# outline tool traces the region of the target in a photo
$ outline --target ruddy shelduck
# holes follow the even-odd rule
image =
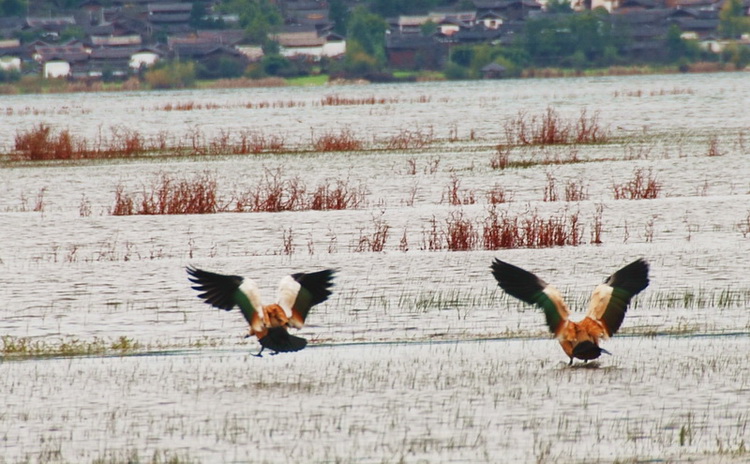
[[[259,289],[255,281],[235,275],[226,275],[210,272],[190,266],[186,268],[190,281],[195,284],[192,288],[200,292],[198,296],[211,306],[228,311],[238,306],[249,325],[249,336],[256,336],[261,346],[261,351],[255,356],[261,356],[263,349],[268,348],[276,353],[299,351],[307,346],[307,339],[289,334],[288,328],[302,328],[309,312],[312,307],[327,300],[331,293],[332,282],[335,272],[331,269],[310,273],[297,273],[285,276],[279,282],[277,302],[263,306]]]
[[[543,310],[549,330],[554,334],[566,354],[570,359],[569,366],[575,358],[586,361],[596,359],[603,353],[612,354],[599,347],[599,340],[613,336],[620,328],[631,299],[649,285],[649,265],[645,260],[639,259],[623,267],[607,278],[594,289],[589,303],[588,310],[583,320],[576,322],[569,320],[570,311],[558,290],[530,272],[495,258],[491,266],[492,273],[502,289],[510,295],[527,303],[535,305]]]

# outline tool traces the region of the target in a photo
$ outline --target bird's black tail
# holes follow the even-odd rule
[[[612,354],[590,341],[584,341],[577,344],[573,349],[573,357],[583,360],[592,360],[600,357],[601,353]]]
[[[263,338],[259,339],[259,343],[265,348],[278,352],[293,352],[301,350],[306,347],[307,343],[306,339],[292,335],[283,327],[276,327],[274,328],[269,328],[267,334]]]

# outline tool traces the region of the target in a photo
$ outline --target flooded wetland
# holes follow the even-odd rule
[[[4,96],[0,100],[0,316],[1,356],[0,463],[241,462],[580,462],[748,462],[750,453],[750,82],[746,73],[155,92]],[[633,300],[619,333],[601,345],[613,354],[568,368],[568,359],[548,332],[542,312],[501,292],[489,269],[494,257],[530,270],[559,289],[572,309],[583,312],[594,287],[616,270],[641,256],[651,263],[651,284]],[[310,342],[302,352],[254,357],[260,348],[239,312],[214,310],[197,298],[184,270],[187,265],[256,280],[267,303],[275,299],[279,278],[290,273],[337,268],[332,297],[311,311],[300,334]]]

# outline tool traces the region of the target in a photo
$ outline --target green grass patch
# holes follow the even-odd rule
[[[329,76],[326,74],[319,74],[317,75],[305,76],[286,79],[288,84],[294,86],[321,86],[326,84],[329,80]]]

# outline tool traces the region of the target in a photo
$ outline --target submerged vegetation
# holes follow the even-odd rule
[[[1,351],[4,359],[79,356],[116,354],[121,355],[137,352],[144,347],[138,342],[125,336],[110,340],[104,340],[96,337],[92,340],[83,340],[76,338],[65,338],[56,343],[50,341],[46,339],[35,339],[28,337],[17,337],[6,335],[0,338],[2,345]]]
[[[496,456],[519,462],[746,460],[748,415],[735,401],[746,385],[750,292],[744,273],[750,225],[745,171],[747,120],[728,92],[746,84],[733,75],[692,80],[682,75],[677,85],[592,79],[585,91],[565,83],[543,95],[511,91],[494,100],[486,98],[487,83],[466,83],[448,95],[443,84],[425,84],[430,100],[384,85],[377,99],[367,87],[328,97],[310,92],[269,91],[252,103],[201,92],[159,96],[137,113],[143,102],[131,103],[132,114],[120,117],[124,105],[108,104],[106,120],[94,106],[14,103],[10,123],[34,123],[16,158],[3,157],[4,191],[0,204],[0,268],[8,295],[0,344],[0,393],[7,399],[0,422],[4,462],[188,463],[212,460],[330,462],[490,461]],[[210,309],[197,300],[183,269],[191,264],[253,276],[268,301],[276,296],[273,274],[335,267],[342,270],[330,306],[309,315],[315,334],[304,352],[256,359],[242,314]],[[550,339],[542,312],[500,292],[488,269],[493,257],[520,264],[555,283],[577,317],[585,313],[593,288],[617,264],[643,256],[653,267],[651,287],[633,301],[619,336],[605,343],[612,356],[570,368]],[[679,127],[708,101],[719,102],[726,127]],[[257,154],[235,154],[250,113],[262,124],[247,131],[268,143]],[[316,151],[312,143],[324,135],[354,140],[363,146],[351,151]],[[602,121],[620,108],[579,110],[593,100],[627,105],[627,123]],[[69,158],[54,160],[33,142],[35,129],[50,146],[74,147]],[[64,125],[79,112],[91,111],[70,125],[91,134],[79,153],[75,148],[83,136]],[[604,135],[577,142],[581,118]],[[102,120],[133,122],[115,132],[94,127]],[[673,116],[646,128],[656,107]],[[128,137],[137,151],[121,157],[108,147],[122,151]],[[172,125],[176,120],[206,121],[198,127]],[[547,108],[549,94],[565,103]]]
[[[316,210],[332,210],[355,209],[364,206],[368,190],[362,185],[353,187],[346,179],[329,179],[309,190],[300,177],[283,179],[280,170],[266,171],[254,190],[236,192],[226,198],[221,197],[218,190],[218,183],[214,174],[206,172],[197,175],[190,179],[176,177],[162,172],[149,188],[144,187],[138,195],[125,192],[125,187],[119,183],[115,189],[115,202],[110,214],[117,216],[140,215],[197,214],[209,214],[221,212],[270,212]]]

